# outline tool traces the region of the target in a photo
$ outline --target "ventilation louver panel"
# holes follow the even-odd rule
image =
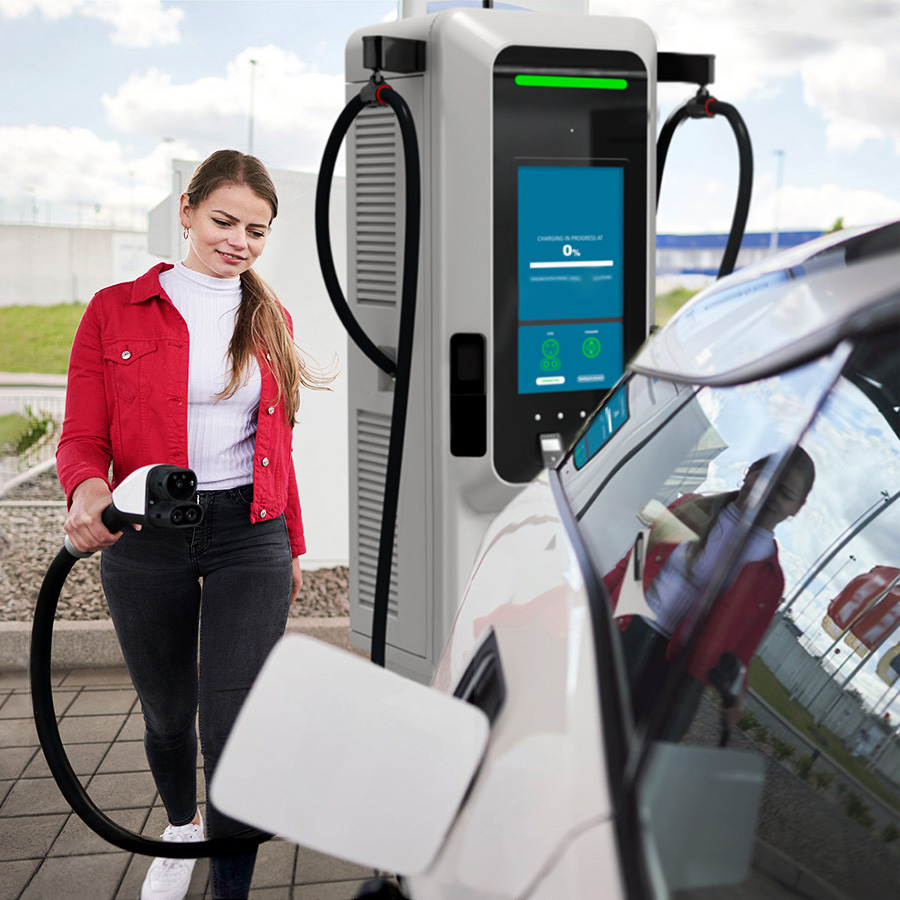
[[[363,111],[355,120],[355,160],[356,296],[357,303],[386,307],[396,307],[398,300],[397,196],[398,184],[398,129],[395,115],[390,108],[371,108]]]
[[[360,606],[373,609],[377,571],[382,509],[387,466],[390,432],[390,417],[359,409],[357,416],[357,476],[358,555],[359,561],[357,573]],[[390,613],[398,614],[397,598],[397,540],[395,531],[388,608]]]

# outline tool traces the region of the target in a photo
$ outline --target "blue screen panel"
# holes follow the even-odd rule
[[[623,273],[624,169],[620,166],[534,166],[520,165],[518,169],[518,250],[519,320],[526,321],[621,318],[623,314]]]

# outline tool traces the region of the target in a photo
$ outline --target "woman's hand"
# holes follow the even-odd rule
[[[89,478],[77,486],[72,495],[72,503],[64,524],[64,529],[74,548],[83,553],[92,553],[110,546],[120,538],[121,532],[114,534],[110,533],[101,520],[102,511],[112,503],[112,495],[105,481],[99,478]]]
[[[299,557],[294,557],[292,560],[292,587],[290,600],[292,604],[297,598],[302,588],[303,580],[300,565]]]

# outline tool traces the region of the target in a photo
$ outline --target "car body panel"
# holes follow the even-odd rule
[[[479,644],[492,632],[497,644],[508,696],[494,725],[481,771],[439,858],[423,877],[408,880],[414,897],[525,897],[574,836],[613,815],[602,742],[592,621],[583,576],[561,521],[546,474],[533,483],[497,517],[486,534],[449,641],[435,675],[434,686],[447,692],[456,685]],[[616,844],[606,842],[598,857],[609,872],[618,872]]]

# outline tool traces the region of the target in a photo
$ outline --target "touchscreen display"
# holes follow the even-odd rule
[[[624,168],[620,165],[518,166],[518,388],[520,394],[608,388],[619,379],[623,365],[623,254]]]

